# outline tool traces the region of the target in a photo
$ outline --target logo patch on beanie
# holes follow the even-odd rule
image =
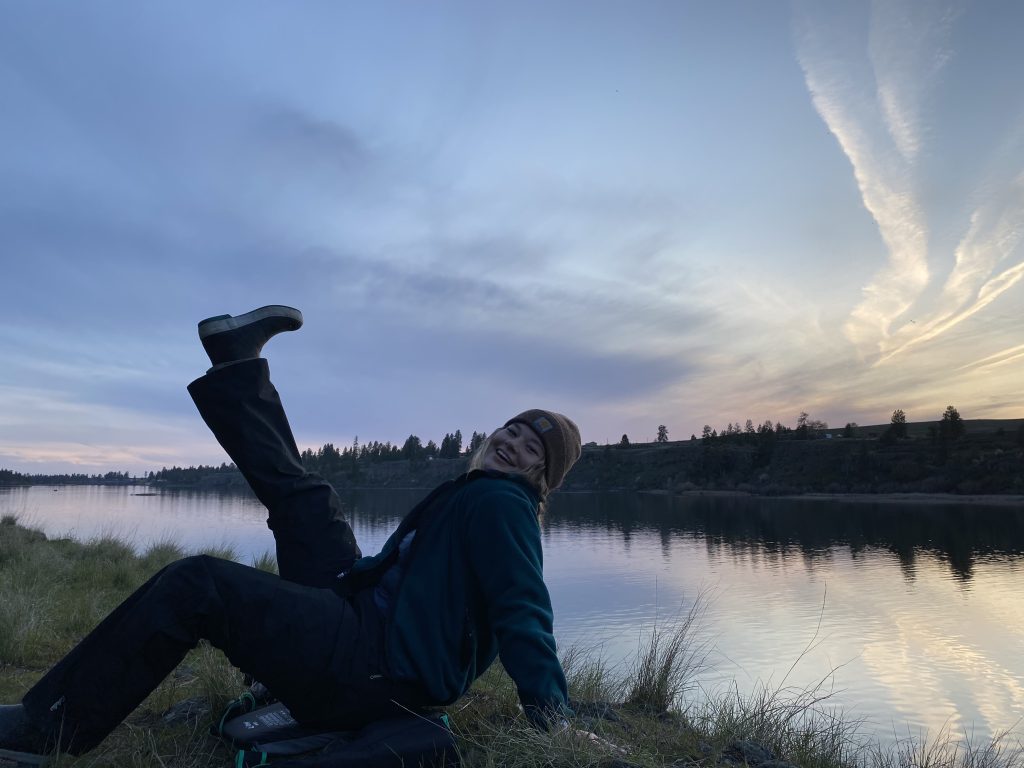
[[[532,425],[539,434],[543,434],[551,430],[555,427],[547,417],[542,416],[533,421]]]

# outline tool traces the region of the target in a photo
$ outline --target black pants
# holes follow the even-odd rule
[[[205,421],[269,511],[268,524],[275,536],[280,577],[229,561],[203,556],[186,558],[163,568],[105,619],[25,695],[23,703],[30,717],[60,739],[62,749],[77,754],[93,748],[165,678],[201,638],[222,649],[233,664],[254,676],[286,704],[298,720],[311,723],[343,721],[355,727],[392,712],[396,701],[413,707],[425,703],[413,686],[395,684],[386,677],[383,646],[384,626],[368,591],[346,598],[337,591],[337,576],[361,555],[333,488],[316,475],[305,472],[276,390],[270,382],[265,359],[242,362],[203,376],[188,388]]]

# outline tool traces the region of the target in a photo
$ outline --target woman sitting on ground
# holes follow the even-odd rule
[[[406,516],[378,555],[362,557],[333,487],[304,468],[261,349],[272,336],[302,326],[301,313],[287,306],[268,306],[237,317],[223,315],[200,322],[199,334],[213,366],[188,389],[207,425],[269,511],[268,524],[275,537],[279,577],[231,561],[205,556],[189,557],[165,567],[128,598],[32,687],[19,704],[0,707],[0,756],[38,762],[53,750],[80,754],[93,748],[173,670],[201,638],[221,649],[233,664],[264,684],[303,723],[357,727],[401,709],[446,704],[458,699],[498,655],[515,684],[527,717],[540,728],[568,713],[566,683],[555,650],[550,599],[543,578],[538,510],[581,454],[579,430],[571,420],[553,411],[525,410],[491,434],[473,456],[469,473],[436,488]]]

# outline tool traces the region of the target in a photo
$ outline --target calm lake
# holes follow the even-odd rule
[[[559,648],[578,645],[626,673],[639,645],[653,628],[671,628],[702,594],[704,610],[695,636],[708,647],[707,665],[698,678],[704,690],[749,694],[760,687],[806,689],[821,684],[834,694],[827,704],[866,721],[863,731],[884,740],[942,730],[985,738],[1004,730],[1024,730],[1024,508],[956,504],[918,504],[591,493],[556,495],[543,525],[546,576],[554,604]],[[0,489],[0,514],[12,513],[52,535],[68,534],[83,539],[111,533],[130,540],[141,550],[155,540],[171,538],[189,549],[230,546],[243,563],[274,546],[261,506],[252,498],[187,492],[146,495],[147,487],[37,487]],[[375,553],[401,517],[422,495],[422,491],[364,491],[345,497],[362,551]]]

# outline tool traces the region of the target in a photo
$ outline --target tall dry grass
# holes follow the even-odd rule
[[[645,644],[639,648],[635,662],[630,672],[623,702],[628,706],[650,714],[666,712],[680,704],[685,693],[695,686],[698,675],[706,668],[709,649],[707,643],[697,638],[697,629],[707,606],[707,594],[699,593],[687,612],[675,621],[654,626]]]

